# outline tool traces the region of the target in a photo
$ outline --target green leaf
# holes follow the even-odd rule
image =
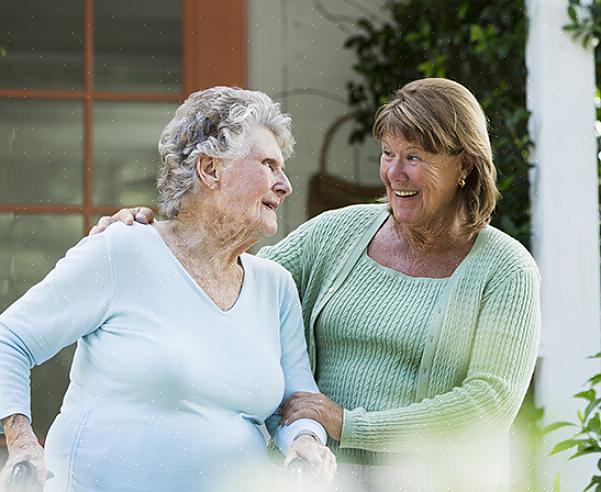
[[[576,427],[576,424],[570,422],[564,421],[560,421],[548,425],[544,427],[541,431],[542,434],[545,435],[556,430],[557,429],[562,428],[568,426]]]
[[[569,5],[567,11],[568,15],[573,22],[578,22],[576,11],[573,5]]]
[[[601,403],[601,399],[595,399],[588,404],[583,415],[585,423],[589,418],[590,414],[596,409],[597,409],[600,403]]]
[[[601,453],[601,449],[599,446],[595,445],[591,445],[591,446],[584,447],[571,456],[570,455],[569,460],[585,455],[596,453]]]
[[[595,390],[591,389],[584,391],[578,393],[574,395],[574,398],[580,398],[585,399],[592,402],[596,399],[596,394]]]
[[[600,373],[591,377],[588,381],[589,384],[594,385],[599,384],[601,381],[601,373]]]
[[[579,445],[584,441],[580,440],[572,439],[568,439],[563,441],[562,441],[556,445],[555,446],[549,454],[549,455],[553,455],[571,448],[575,447]]]
[[[601,422],[599,413],[596,413],[589,421],[587,427],[586,426],[586,431],[592,433],[596,435],[601,435]]]

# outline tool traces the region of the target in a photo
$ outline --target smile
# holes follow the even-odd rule
[[[419,193],[416,191],[395,191],[397,190],[393,191],[396,196],[401,197],[412,197],[417,195]]]

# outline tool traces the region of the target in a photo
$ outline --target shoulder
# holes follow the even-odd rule
[[[477,242],[479,249],[474,255],[473,272],[478,275],[483,274],[487,279],[488,289],[494,288],[517,276],[525,276],[532,279],[533,285],[538,284],[540,275],[536,262],[528,250],[518,241],[504,232],[492,226],[488,226],[480,232],[483,238],[479,237]]]
[[[261,274],[275,280],[276,279],[286,278],[291,275],[287,270],[278,263],[270,259],[263,257],[246,253],[242,255],[242,261],[245,268],[250,267],[253,271],[254,274]]]
[[[242,255],[242,260],[245,270],[249,270],[255,280],[257,288],[267,288],[282,293],[287,293],[291,287],[296,291],[296,285],[290,272],[285,268],[275,261],[267,258],[246,253]]]
[[[140,224],[135,222],[131,225],[126,225],[120,222],[117,222],[112,224],[102,233],[97,236],[104,236],[111,248],[116,251],[121,250],[131,250],[139,247],[145,245],[155,244],[158,234],[153,226]]]
[[[130,269],[140,264],[157,264],[163,257],[163,240],[153,226],[135,223],[132,225],[128,225],[118,222],[111,225],[103,232],[96,236],[103,236],[107,244],[109,254],[114,267]]]
[[[489,257],[499,263],[505,264],[507,268],[516,269],[528,269],[538,271],[536,263],[530,252],[518,241],[504,232],[492,226],[487,226],[483,231],[487,236],[486,247],[486,251]]]

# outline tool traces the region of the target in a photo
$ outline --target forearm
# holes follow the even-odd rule
[[[16,450],[38,445],[38,441],[34,433],[30,422],[28,418],[21,414],[13,414],[1,420],[2,427],[3,425],[8,450],[11,454]]]
[[[377,452],[429,452],[434,447],[438,449],[447,446],[463,446],[469,442],[483,437],[490,438],[503,435],[509,428],[518,410],[525,388],[516,392],[495,388],[484,380],[469,382],[447,393],[405,407],[373,412],[368,412],[361,408],[344,411],[343,428],[340,446],[344,448],[357,448]]]

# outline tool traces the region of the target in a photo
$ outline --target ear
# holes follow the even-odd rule
[[[198,159],[196,165],[197,174],[201,182],[210,189],[214,189],[219,186],[218,163],[216,159],[212,157],[203,154]]]
[[[463,179],[466,179],[467,177],[471,172],[474,166],[474,164],[473,160],[470,156],[464,155],[461,156],[460,168],[460,172]]]

